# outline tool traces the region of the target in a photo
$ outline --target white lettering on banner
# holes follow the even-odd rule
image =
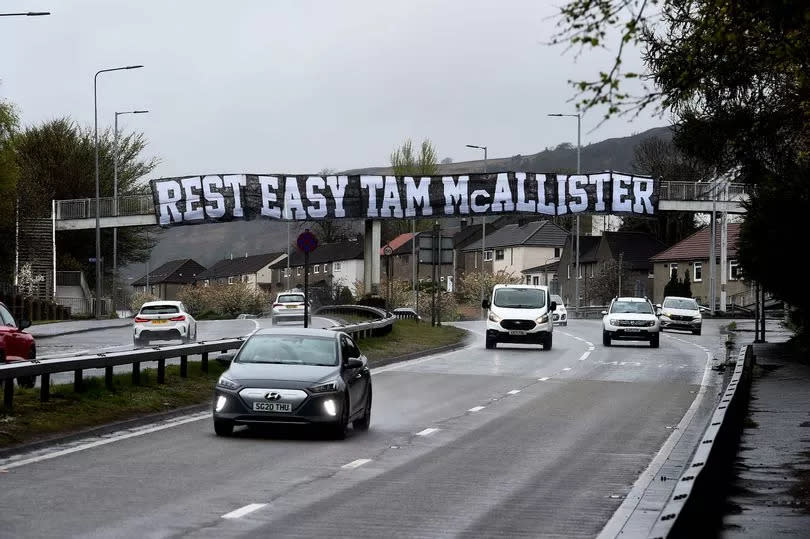
[[[581,183],[588,184],[588,177],[585,175],[573,175],[568,177],[569,192],[571,196],[578,199],[578,202],[570,202],[569,206],[571,213],[578,213],[587,211],[588,207],[588,201],[587,192],[579,186]]]
[[[589,183],[596,186],[596,203],[594,209],[595,211],[600,212],[605,210],[604,193],[604,186],[606,182],[610,182],[610,173],[602,173],[600,174],[595,174],[590,177]]]
[[[366,189],[368,193],[368,204],[367,217],[379,217],[379,211],[377,201],[377,190],[383,188],[383,178],[380,176],[361,176],[360,179],[361,189]]]
[[[613,211],[630,212],[632,208],[632,202],[627,196],[629,193],[629,187],[632,181],[631,176],[622,174],[614,173],[612,179],[612,207]],[[624,187],[626,184],[628,187]]]
[[[204,214],[199,193],[201,190],[201,181],[200,177],[194,177],[190,178],[184,178],[181,182],[183,187],[186,209],[183,217],[184,221],[200,220],[204,218]],[[197,192],[194,192],[195,187]]]
[[[167,225],[171,222],[182,222],[183,218],[181,213],[176,204],[181,201],[183,196],[180,184],[176,181],[172,180],[167,180],[157,184],[160,216],[159,221],[160,225]]]
[[[348,183],[348,176],[331,176],[327,178],[327,183],[331,192],[332,197],[335,203],[335,218],[345,217],[345,211],[343,203],[344,202],[345,190]]]
[[[490,195],[487,191],[483,190],[477,190],[472,193],[470,197],[471,207],[474,213],[483,213],[488,211],[490,207],[489,203],[480,205],[477,203],[478,197],[484,197],[485,199],[489,199]]]
[[[654,190],[654,182],[652,179],[633,177],[633,191],[635,202],[633,206],[633,213],[642,214],[646,213],[651,214],[654,212],[651,198]]]
[[[509,188],[508,174],[504,173],[499,173],[497,177],[492,206],[492,211],[505,212],[512,212],[515,208],[510,187]]]
[[[468,188],[469,176],[459,176],[457,182],[450,176],[446,176],[442,178],[444,189],[445,207],[444,211],[446,215],[455,215],[457,206],[461,214],[469,214]]]
[[[545,186],[547,179],[545,174],[536,174],[535,180],[536,178],[538,197],[537,211],[542,214],[549,215],[556,215],[556,209],[553,202],[546,202],[546,188]]]
[[[425,177],[421,178],[418,185],[415,182],[415,178],[411,177],[404,177],[404,181],[406,190],[406,204],[405,217],[415,217],[417,203],[421,211],[422,216],[428,216],[432,215],[432,208],[430,205],[430,195],[429,190],[431,182],[431,177]]]
[[[384,186],[382,207],[380,211],[380,217],[394,217],[399,218],[403,217],[402,209],[396,177],[392,176],[386,176]]]
[[[519,172],[515,174],[517,186],[517,200],[516,207],[517,211],[535,213],[537,210],[537,201],[526,201],[525,184],[527,177],[526,173]]]
[[[222,179],[218,176],[214,175],[212,176],[204,176],[201,181],[203,190],[203,197],[207,203],[216,203],[215,207],[209,204],[204,206],[204,210],[207,218],[218,219],[224,216],[226,210],[224,196],[213,188],[222,189],[223,187]]]
[[[276,205],[278,201],[278,196],[277,192],[279,184],[279,179],[276,175],[269,177],[259,177],[262,199],[261,215],[272,218],[279,219],[281,216],[281,208]]]
[[[239,218],[244,217],[244,213],[242,203],[241,187],[245,187],[247,184],[247,179],[245,175],[227,175],[223,177],[223,182],[226,188],[229,187],[232,189],[233,193],[234,206],[233,211],[233,217]]]
[[[308,213],[310,218],[319,219],[327,217],[327,202],[326,197],[321,193],[326,187],[326,182],[321,176],[309,176],[306,182],[306,190],[307,198],[313,205],[308,206]]]
[[[294,220],[307,220],[306,213],[298,186],[297,177],[287,177],[285,181],[284,203],[285,215]]]
[[[561,215],[566,214],[568,210],[566,202],[566,176],[557,175],[558,194],[557,215]]]

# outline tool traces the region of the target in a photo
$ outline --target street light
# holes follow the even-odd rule
[[[579,314],[580,299],[579,288],[579,283],[580,275],[579,271],[580,253],[580,217],[577,213],[575,221],[576,221],[575,264],[575,313]],[[577,174],[581,174],[581,116],[579,113],[573,114],[552,113],[547,115],[553,117],[577,117]]]
[[[20,12],[18,13],[0,13],[0,17],[19,16],[45,16],[50,15],[50,12]]]
[[[99,175],[98,133],[97,92],[97,82],[99,74],[115,71],[143,68],[142,64],[100,70],[95,73],[94,80],[94,135],[95,157],[95,197],[96,201],[95,208],[95,226],[96,274],[96,318],[101,319],[101,252],[100,229],[100,198]]]
[[[486,216],[482,216],[482,236],[481,245],[482,261],[480,271],[480,292],[481,300],[484,301],[484,269],[485,247],[486,225]],[[466,147],[476,149],[482,149],[484,152],[484,173],[488,173],[487,166],[487,147],[483,146],[467,144]],[[486,316],[483,307],[482,309],[482,317]]]
[[[132,111],[115,112],[114,129],[114,140],[113,157],[114,171],[113,194],[114,213],[117,218],[119,213],[118,192],[118,117],[122,115],[131,114],[141,114],[148,113],[148,110],[134,110]],[[117,277],[117,227],[113,227],[113,283],[115,284]],[[113,308],[115,308],[115,293],[113,296]]]

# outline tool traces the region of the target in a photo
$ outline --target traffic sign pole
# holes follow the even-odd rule
[[[304,280],[304,299],[305,297],[304,306],[304,327],[308,329],[309,311],[308,279],[309,267],[309,252],[304,250],[304,267],[305,271]]]

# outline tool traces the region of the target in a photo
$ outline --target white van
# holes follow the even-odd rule
[[[541,344],[546,351],[552,349],[553,323],[552,315],[556,308],[556,303],[551,301],[548,286],[509,285],[499,284],[494,287],[491,299],[483,300],[482,307],[489,310],[487,318],[486,349],[496,348],[497,342]]]

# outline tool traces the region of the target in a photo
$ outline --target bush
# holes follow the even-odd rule
[[[147,302],[160,300],[159,298],[149,293],[140,292],[135,294],[131,297],[130,304],[130,308],[133,313],[139,312],[143,304]]]
[[[479,271],[469,271],[460,276],[458,286],[458,295],[461,301],[469,303],[480,303],[482,276]],[[523,276],[501,270],[493,274],[485,272],[483,276],[484,293],[484,297],[490,297],[493,289],[496,284],[519,284],[523,282]]]
[[[254,290],[244,283],[237,283],[231,285],[219,284],[206,287],[196,286],[183,286],[178,294],[178,299],[183,302],[191,314],[196,318],[204,316],[219,318],[234,318],[240,313],[259,314],[268,308],[269,302],[269,296],[261,290]]]

